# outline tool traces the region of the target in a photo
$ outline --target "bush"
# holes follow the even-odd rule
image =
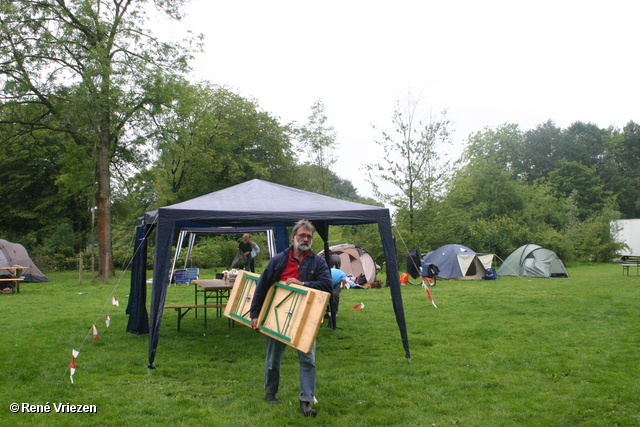
[[[531,242],[552,250],[566,263],[574,261],[576,259],[575,250],[575,238],[570,234],[565,233],[563,234],[551,228],[547,228],[534,235]]]
[[[236,253],[237,245],[236,241],[223,241],[213,238],[206,238],[200,243],[194,246],[188,265],[198,268],[217,269],[228,269]],[[185,253],[181,258],[184,260]]]
[[[599,216],[587,220],[580,225],[580,238],[577,244],[578,252],[581,260],[585,261],[608,262],[615,258],[616,256],[625,245],[615,240],[611,232],[610,223],[612,219],[617,219],[617,217],[610,213],[605,212]]]
[[[42,242],[35,250],[30,253],[31,258],[43,271],[50,270],[72,270],[78,268],[78,255],[83,246],[84,237],[83,233],[78,233],[74,231],[70,221],[64,221],[61,223],[44,230]]]

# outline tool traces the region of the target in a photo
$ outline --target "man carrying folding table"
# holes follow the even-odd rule
[[[254,330],[259,331],[258,318],[268,290],[278,281],[304,286],[330,293],[332,292],[332,279],[329,267],[324,259],[311,251],[312,240],[315,229],[311,222],[304,220],[299,220],[293,228],[293,245],[272,258],[257,282],[250,311],[251,326]],[[309,405],[315,401],[316,374],[315,355],[316,348],[315,341],[309,354],[298,351],[300,367],[300,409],[305,416],[315,416],[318,412]],[[281,361],[286,344],[267,336],[266,341],[265,380],[266,400],[271,403],[282,403],[277,394],[279,387]]]

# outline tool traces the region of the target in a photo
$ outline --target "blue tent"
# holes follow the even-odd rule
[[[183,228],[237,227],[250,226],[274,227],[277,251],[281,251],[290,245],[287,227],[292,227],[300,218],[312,221],[324,242],[326,258],[329,258],[329,225],[352,225],[374,223],[378,225],[384,251],[387,270],[387,284],[390,288],[393,306],[406,356],[410,357],[395,249],[392,233],[389,209],[341,200],[256,179],[228,188],[150,212],[142,218],[137,229],[137,239],[132,269],[130,298],[126,313],[130,315],[127,331],[136,334],[149,333],[149,368],[153,368],[169,277],[168,273],[171,267],[172,244],[176,231]],[[147,317],[146,304],[146,280],[147,236],[154,227],[156,231],[155,258],[150,313]]]
[[[441,247],[425,255],[422,260],[422,272],[428,271],[428,265],[432,264],[438,267],[439,271],[437,276],[444,279],[462,279],[481,280],[484,275],[487,268],[491,268],[493,260],[493,254],[479,254],[465,246],[457,244],[450,244]]]

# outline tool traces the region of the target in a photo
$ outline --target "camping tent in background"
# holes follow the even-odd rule
[[[491,268],[493,260],[493,254],[479,254],[468,248],[462,245],[456,244],[450,244],[441,247],[433,251],[426,254],[422,261],[422,268],[423,274],[428,271],[429,263],[437,266],[439,270],[437,277],[445,279],[456,279],[479,280],[483,279],[486,268]]]
[[[9,267],[11,266],[18,265],[26,267],[30,267],[23,272],[24,282],[48,282],[50,281],[39,269],[30,258],[25,248],[21,244],[13,243],[0,239],[0,275],[9,274],[10,272],[1,268],[3,266]]]
[[[505,260],[497,271],[498,275],[502,275],[536,277],[542,277],[546,278],[553,277],[570,277],[563,262],[559,256],[553,251],[535,244],[526,244],[513,251]]]
[[[376,279],[377,272],[380,270],[380,266],[376,264],[372,256],[367,251],[360,247],[352,244],[341,244],[328,247],[330,254],[339,256],[340,260],[340,270],[347,274],[355,277],[364,274],[368,283],[373,283]],[[317,253],[324,257],[324,249]]]

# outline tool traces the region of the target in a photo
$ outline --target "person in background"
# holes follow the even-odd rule
[[[238,250],[242,252],[246,257],[246,262],[243,270],[247,271],[254,272],[254,261],[252,256],[252,252],[253,246],[249,235],[244,233],[242,242],[240,242],[238,246]]]
[[[257,257],[260,252],[260,248],[255,241],[251,241],[252,248],[251,253],[251,257],[252,261],[251,266],[251,272],[255,272],[256,257]]]
[[[268,291],[277,281],[304,286],[329,293],[332,293],[332,282],[330,270],[324,259],[311,251],[312,240],[315,229],[311,222],[304,220],[299,220],[293,228],[292,246],[272,258],[269,262],[257,283],[250,310],[251,326],[254,330],[259,331],[258,317],[263,305]],[[309,354],[298,350],[300,391],[298,398],[300,402],[300,409],[304,416],[316,416],[317,411],[311,407],[311,403],[318,402],[315,398],[316,378],[316,366],[315,361],[316,345],[315,341]],[[286,344],[267,336],[266,341],[266,354],[264,374],[265,380],[266,400],[271,403],[282,403],[277,394],[279,388],[281,363]]]
[[[343,285],[348,286],[347,277],[346,273],[341,270],[337,268],[331,268],[332,284],[332,292],[331,299],[335,308],[336,317],[337,317],[340,294]],[[329,312],[329,327],[333,329],[332,320]]]
[[[330,255],[330,268],[334,268],[339,269],[341,268],[341,259],[339,255],[332,253]]]

